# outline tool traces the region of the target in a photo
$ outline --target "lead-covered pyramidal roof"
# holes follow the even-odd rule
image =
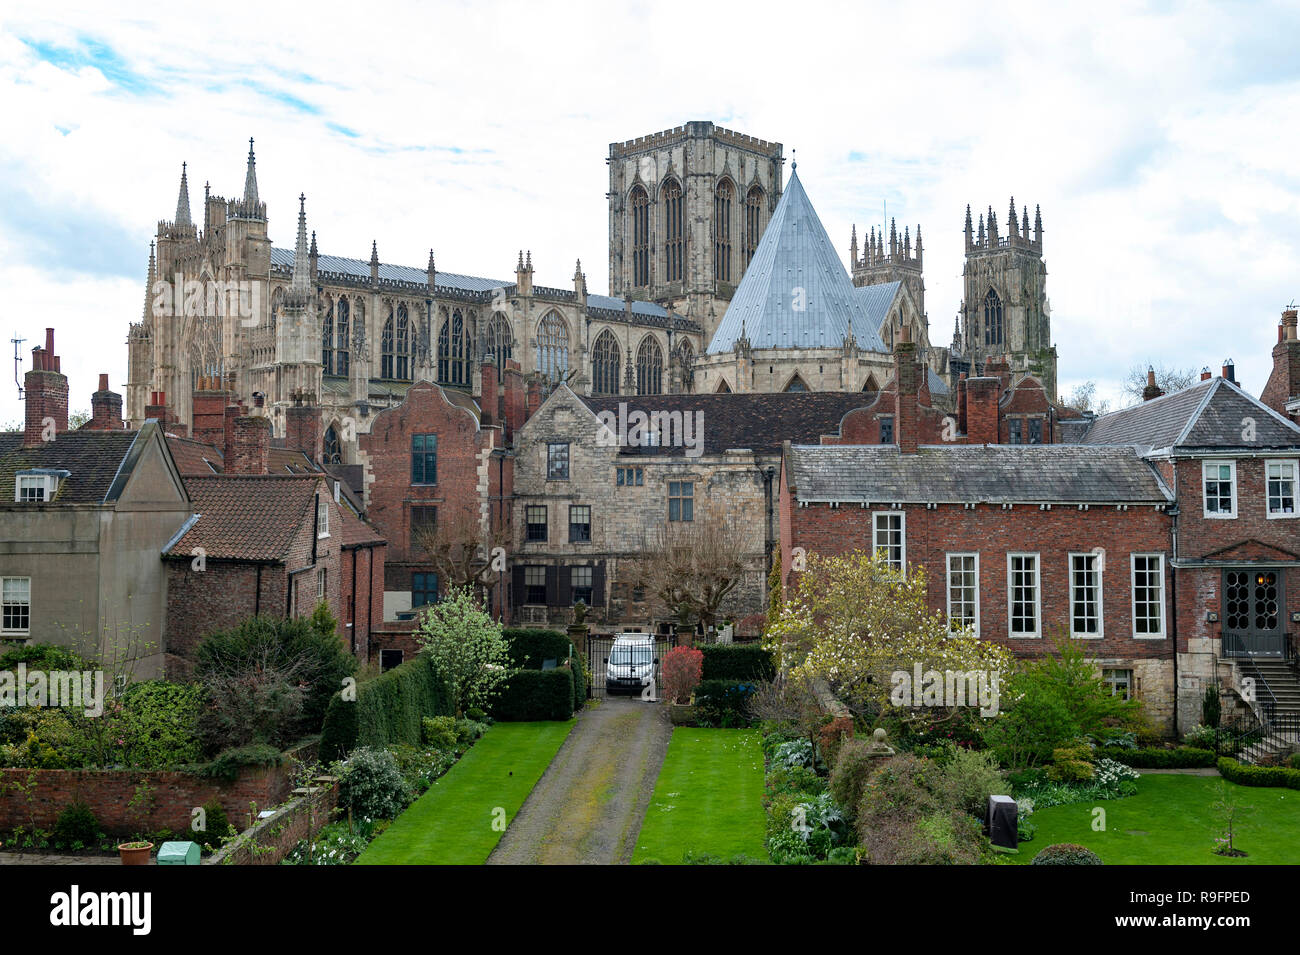
[[[872,315],[837,255],[794,170],[792,175],[708,349],[708,353],[730,352],[743,333],[754,349],[840,347],[850,331],[861,349],[888,352],[877,331],[883,315]]]

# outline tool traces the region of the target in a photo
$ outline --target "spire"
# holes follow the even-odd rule
[[[911,250],[910,227],[906,226],[905,225],[904,242],[903,246],[905,258],[910,258]]]
[[[869,264],[874,261],[876,250],[876,237],[873,225],[870,231],[868,241],[866,258]]]
[[[309,254],[313,257],[319,256],[316,239],[316,233],[312,229],[311,236]]]
[[[148,327],[153,297],[153,287],[156,273],[155,252],[155,245],[151,240],[144,303],[142,315],[142,322]]]
[[[369,263],[372,284],[377,284],[378,280],[379,260],[377,252],[377,240],[372,240],[372,251]]]
[[[1034,231],[1035,235],[1034,242],[1041,245],[1042,237],[1042,231],[1041,213],[1039,205],[1036,204],[1036,209],[1034,225]]]
[[[188,227],[192,226],[187,177],[187,163],[183,162],[176,213],[174,223],[178,227]]]
[[[851,256],[851,265],[856,268],[858,263],[858,241],[856,231],[856,224],[854,223],[852,227],[851,244],[850,248]]]
[[[983,213],[979,214],[978,237],[977,243],[981,248],[985,243],[985,221]]]
[[[243,198],[244,204],[255,205],[259,202],[255,165],[255,158],[253,146],[254,140],[250,136],[245,186]]]
[[[524,267],[523,258],[523,251],[521,248],[518,255],[517,271],[522,271]]]
[[[889,252],[891,259],[897,254],[897,240],[895,220],[891,217],[890,226],[890,240]]]
[[[433,248],[429,249],[429,257],[426,271],[427,273],[427,284],[431,287],[436,284],[436,266]]]
[[[525,267],[527,271],[532,271],[531,254],[531,250],[528,250],[526,254]]]
[[[1029,221],[1027,211],[1027,206],[1022,206],[1022,226],[1021,233],[1024,238],[1028,239],[1030,232]]]
[[[1014,195],[1010,200],[1008,224],[1008,236],[1015,237],[1018,233],[1018,221],[1014,207]]]
[[[305,293],[310,287],[310,264],[305,212],[305,194],[300,194],[300,209],[298,219],[298,227],[291,284],[292,289]]]
[[[919,268],[922,264],[922,254],[923,252],[921,227],[918,222],[918,226],[916,242],[916,262]]]

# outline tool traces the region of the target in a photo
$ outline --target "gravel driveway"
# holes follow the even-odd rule
[[[567,740],[506,831],[487,864],[624,864],[629,862],[673,729],[662,706],[632,698],[612,697],[583,712]]]

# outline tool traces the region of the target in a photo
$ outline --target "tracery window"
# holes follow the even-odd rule
[[[664,247],[665,259],[665,281],[671,282],[681,281],[683,276],[684,252],[684,201],[681,185],[675,180],[670,180],[661,191],[664,213],[665,243]]]
[[[723,179],[718,185],[715,195],[714,221],[715,231],[714,270],[716,279],[721,282],[732,282],[731,268],[732,260],[731,216],[734,199],[734,188],[729,179]]]
[[[615,395],[619,393],[620,365],[620,349],[612,333],[608,330],[603,330],[597,339],[593,351],[592,365],[593,375],[593,394]]]
[[[632,285],[636,287],[644,287],[649,285],[649,200],[645,189],[638,185],[631,194],[632,223],[631,243],[632,247]]]
[[[652,395],[662,393],[662,382],[663,362],[662,351],[656,339],[648,335],[638,347],[636,357],[637,393],[641,395]]]

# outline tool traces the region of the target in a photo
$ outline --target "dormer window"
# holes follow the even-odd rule
[[[52,501],[58,490],[60,480],[69,476],[69,472],[65,470],[35,469],[16,473],[14,502],[19,503],[44,503]]]

